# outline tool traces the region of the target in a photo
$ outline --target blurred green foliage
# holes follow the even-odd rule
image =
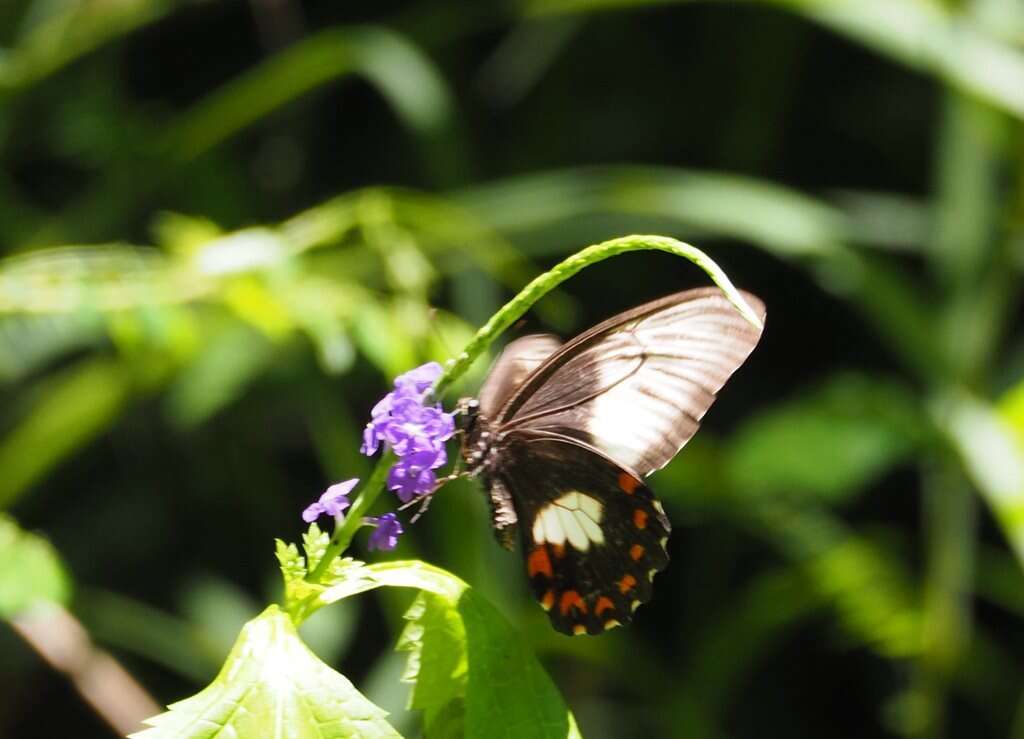
[[[428,359],[448,359],[506,298],[555,259],[591,242],[641,230],[694,241],[770,306],[766,338],[681,455],[652,481],[676,526],[671,565],[635,626],[594,640],[558,636],[526,592],[520,561],[492,543],[481,493],[465,481],[450,486],[399,549],[457,572],[517,627],[542,658],[587,736],[1024,736],[1024,648],[1018,636],[1024,612],[1024,339],[1019,287],[1024,266],[1024,7],[1016,0],[762,0],[758,3],[572,0],[466,4],[437,0],[358,7],[323,1],[11,0],[0,8],[0,504],[13,517],[0,520],[0,614],[10,619],[39,599],[66,602],[97,643],[112,652],[164,703],[211,681],[243,624],[279,595],[271,539],[297,537],[300,510],[331,481],[368,473],[357,446],[364,419],[392,376]],[[393,650],[412,596],[388,587],[318,612],[302,632],[321,659],[347,675],[405,736],[418,732]],[[526,327],[570,334],[615,311],[697,282],[697,270],[634,254],[582,274],[539,304]],[[6,626],[0,632],[0,735],[112,735]],[[473,393],[486,367],[480,364],[455,392]]]

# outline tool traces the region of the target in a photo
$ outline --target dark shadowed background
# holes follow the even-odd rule
[[[520,559],[494,544],[481,491],[469,482],[448,486],[392,556],[427,559],[470,581],[527,635],[590,737],[1024,737],[1024,382],[1024,335],[1018,289],[1024,267],[1024,7],[1016,0],[831,0],[679,3],[614,0],[344,3],[327,0],[4,0],[0,19],[0,509],[53,544],[68,573],[58,591],[98,645],[113,654],[161,705],[190,695],[213,677],[242,624],[279,593],[273,538],[298,539],[301,510],[329,484],[370,470],[358,451],[360,429],[395,373],[458,353],[474,329],[533,276],[584,245],[630,233],[658,233],[694,242],[769,306],[763,343],[726,388],[692,444],[651,481],[674,523],[670,564],[634,625],[598,638],[568,639],[552,631],[528,592]],[[393,646],[409,596],[376,591],[317,614],[304,634],[317,653],[388,710],[404,735],[418,736]],[[635,253],[590,267],[540,303],[516,333],[539,329],[568,335],[645,300],[707,282],[701,270],[666,254]],[[0,624],[0,736],[115,736],[78,694],[7,625]],[[483,360],[457,391],[472,394],[487,367]]]

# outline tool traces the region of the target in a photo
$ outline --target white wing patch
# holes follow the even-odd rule
[[[600,525],[603,515],[603,505],[596,499],[578,491],[571,491],[546,506],[539,511],[534,521],[532,532],[535,543],[540,544],[546,542],[560,546],[567,541],[578,551],[587,551],[592,543],[596,545],[604,544],[604,536]]]

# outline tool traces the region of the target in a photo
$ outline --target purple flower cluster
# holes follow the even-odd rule
[[[388,487],[395,491],[402,502],[432,491],[436,482],[435,470],[447,463],[445,443],[454,434],[454,419],[452,414],[445,413],[440,403],[424,404],[427,392],[442,373],[442,366],[434,361],[414,369],[396,378],[393,391],[388,393],[371,411],[371,420],[364,431],[361,452],[369,456],[375,453],[382,443],[394,451],[399,458],[388,474]]]
[[[314,522],[320,515],[338,516],[351,505],[347,496],[359,481],[358,477],[329,486],[317,501],[308,506],[302,513],[302,519],[308,523]]]
[[[395,380],[394,387],[372,410],[371,419],[364,432],[361,452],[369,456],[377,452],[382,444],[394,451],[399,460],[389,471],[388,484],[403,502],[432,491],[437,479],[434,471],[448,462],[444,443],[454,434],[454,416],[444,412],[440,403],[424,404],[430,389],[443,372],[438,363],[427,363],[400,376]],[[321,515],[339,517],[351,504],[347,496],[358,483],[358,479],[351,479],[331,486],[313,503],[303,511],[302,516],[307,523],[312,523]],[[364,518],[363,522],[374,527],[368,546],[370,550],[393,551],[404,530],[395,513],[387,513],[377,517]]]

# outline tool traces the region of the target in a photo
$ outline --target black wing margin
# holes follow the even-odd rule
[[[574,443],[512,434],[504,451],[507,462],[499,473],[515,504],[526,569],[534,596],[547,612],[554,628],[567,635],[596,634],[630,622],[637,607],[652,597],[652,577],[669,564],[666,546],[671,527],[659,502],[637,476],[601,454]]]

